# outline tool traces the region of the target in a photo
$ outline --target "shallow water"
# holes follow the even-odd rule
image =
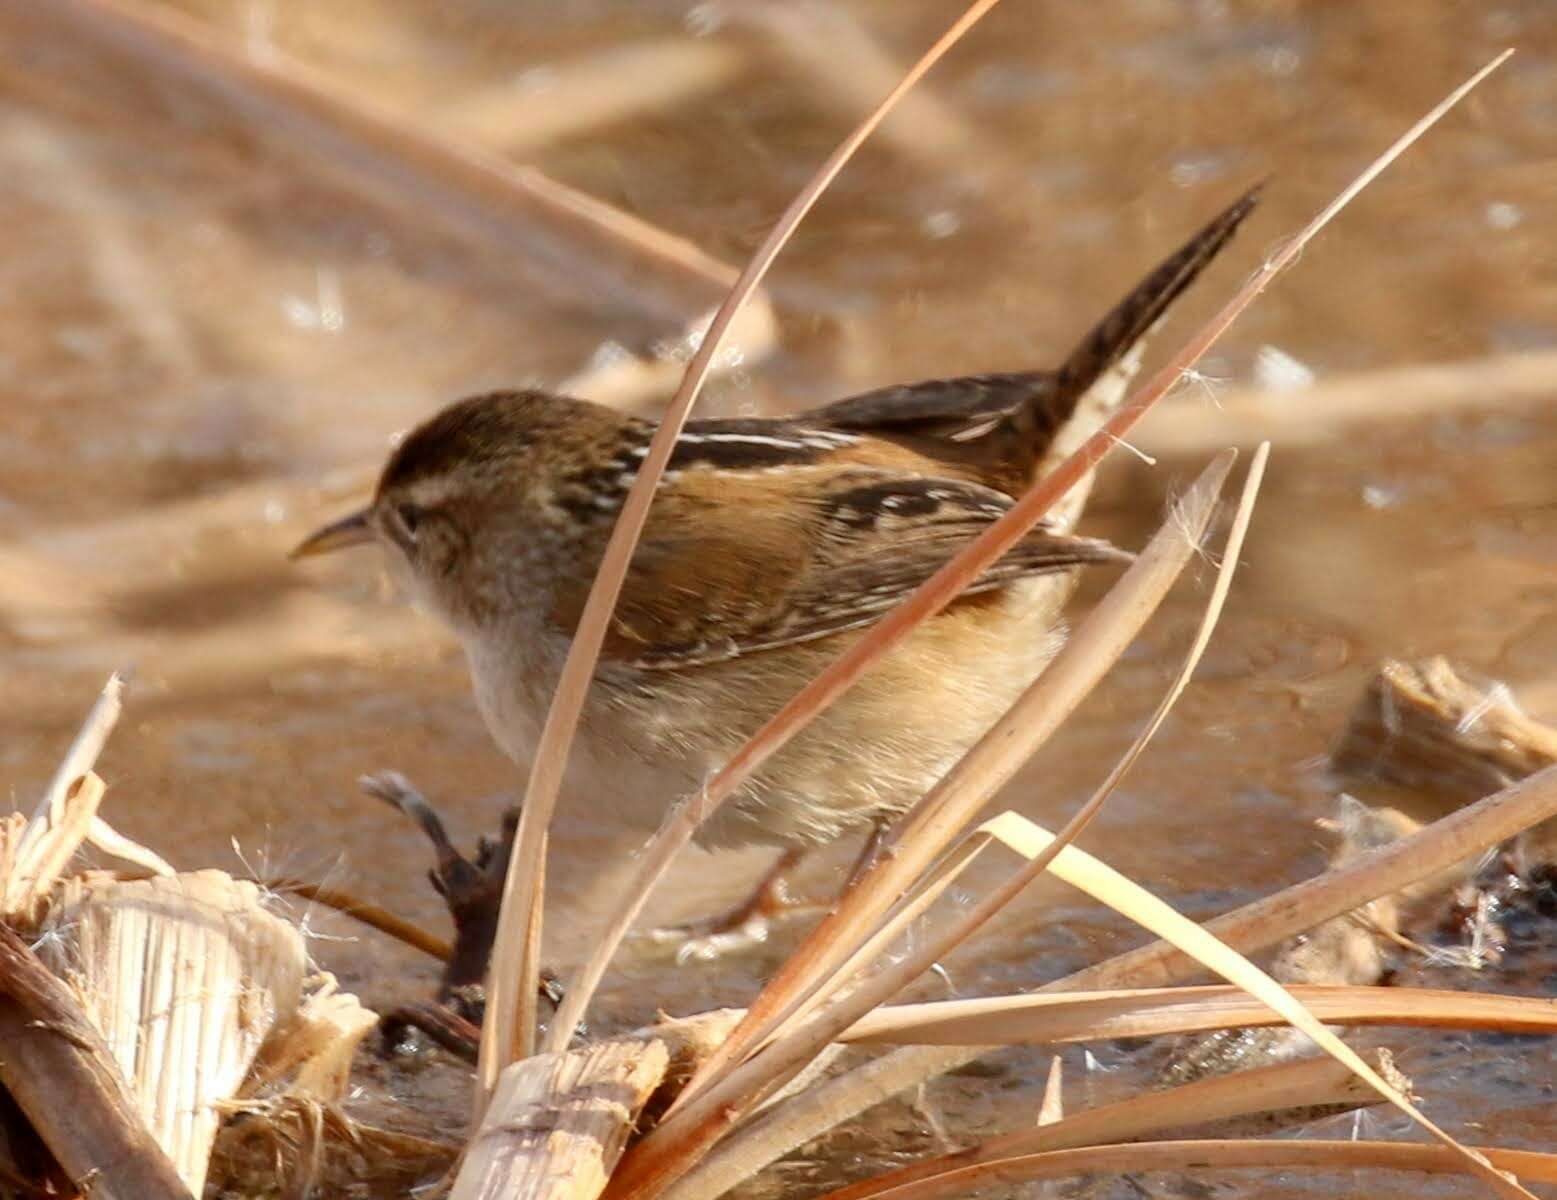
[[[1157,466],[1119,453],[1101,477],[1087,528],[1133,547],[1145,539],[1170,496],[1222,442],[1268,427],[1275,451],[1238,582],[1208,659],[1158,741],[1085,839],[1088,847],[1195,916],[1212,914],[1320,869],[1325,853],[1312,824],[1333,802],[1317,764],[1379,658],[1442,654],[1511,684],[1532,713],[1557,720],[1557,357],[1556,217],[1557,16],[1548,4],[1127,3],[1078,7],[1010,0],[945,65],[822,202],[772,276],[779,347],[725,375],[708,403],[723,411],[781,411],[901,379],[1049,363],[1156,259],[1249,181],[1272,175],[1267,202],[1157,343],[1181,334],[1421,111],[1505,44],[1517,57],[1350,209],[1234,330],[1137,439]],[[514,777],[479,727],[452,644],[396,601],[370,555],[294,568],[282,556],[297,536],[355,500],[395,434],[450,397],[499,384],[558,381],[612,357],[661,347],[718,293],[621,270],[614,253],[516,212],[494,215],[305,122],[178,54],[142,52],[101,18],[0,5],[11,65],[0,77],[0,391],[8,418],[0,435],[0,769],[17,805],[30,805],[108,670],[134,665],[128,711],[103,760],[110,820],[176,862],[326,878],[433,927],[443,923],[419,834],[355,790],[363,771],[397,767],[434,796],[465,840],[492,829]],[[391,114],[411,114],[445,137],[486,143],[737,263],[879,87],[871,62],[902,65],[933,37],[951,9],[921,1],[830,6],[630,3],[279,6],[188,0],[172,7],[261,56],[275,49]],[[1083,797],[1155,704],[1198,618],[1207,572],[1172,599],[1086,708],[1007,791],[1004,802],[1052,825]],[[1510,1146],[1550,1143],[1550,1044],[1421,1037],[1434,1116]],[[1005,990],[1051,978],[1139,939],[1074,896],[1040,886],[948,967],[962,995]],[[639,946],[607,982],[597,1026],[747,999],[787,941],[719,968],[679,969]],[[582,807],[564,813],[554,839],[554,962],[588,935],[633,843]],[[434,966],[326,914],[310,914],[318,958],[377,1006],[426,995]],[[1030,1121],[1045,1057],[1005,1055],[995,1077],[947,1080],[932,1095],[960,1134]],[[928,1146],[921,1119],[894,1107],[793,1170],[815,1183]],[[765,855],[692,853],[653,910],[655,919],[700,914],[735,899]],[[1329,380],[1407,366],[1470,363],[1446,390],[1383,373],[1325,408]],[[1551,991],[1556,963],[1534,944],[1488,984]],[[464,1104],[445,1072],[396,1075],[396,1088]],[[1552,391],[1506,386],[1515,362],[1553,363]],[[1254,406],[1237,395],[1249,383],[1296,383],[1318,381]],[[854,848],[840,847],[809,879],[832,886]],[[689,82],[678,96],[634,107],[669,78]]]

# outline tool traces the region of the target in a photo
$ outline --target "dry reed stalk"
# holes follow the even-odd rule
[[[452,946],[448,941],[435,935],[379,906],[343,890],[288,877],[276,877],[253,881],[268,890],[280,894],[296,895],[340,912],[436,959],[447,962],[452,954]]]
[[[540,888],[545,831],[554,811],[569,749],[617,599],[661,475],[729,326],[809,209],[896,103],[998,0],[976,0],[826,161],[792,202],[725,298],[689,363],[681,385],[663,417],[623,505],[579,621],[537,746],[506,880],[489,981],[489,1003],[479,1058],[476,1094],[478,1112],[501,1067],[530,1051],[534,1040],[543,894]],[[554,1050],[567,1046],[592,986],[579,978],[567,985],[586,994],[556,1019],[549,1044]]]
[[[1551,401],[1557,370],[1557,350],[1536,350],[1451,363],[1392,367],[1323,379],[1299,392],[1279,392],[1240,388],[1218,389],[1215,405],[1181,402],[1142,423],[1136,443],[1153,454],[1184,455],[1214,452],[1226,446],[1248,446],[1273,437],[1287,450],[1322,445],[1360,432],[1364,427],[1408,424],[1461,412],[1502,411]]]
[[[1197,1175],[1215,1169],[1284,1169],[1352,1171],[1361,1168],[1462,1175],[1467,1173],[1466,1160],[1445,1147],[1393,1142],[1238,1139],[1137,1142],[1053,1151],[955,1168],[874,1194],[881,1200],[951,1200],[997,1184],[1013,1185],[1039,1179],[1103,1172],[1135,1174],[1158,1171],[1194,1171]],[[1557,1182],[1557,1154],[1473,1147],[1498,1169],[1544,1183]],[[846,1189],[828,1193],[817,1200],[841,1200],[851,1194]]]
[[[1121,441],[1124,435],[1220,337],[1235,319],[1351,200],[1513,52],[1507,50],[1457,88],[1382,153],[1327,206],[1275,254],[1183,348],[1064,461],[1052,469],[1002,517],[892,611],[791,700],[731,758],[700,795],[677,806],[644,851],[622,901],[587,960],[568,982],[568,998],[554,1028],[555,1045],[565,1044],[615,952],[650,893],[699,823],[819,712],[857,680],[877,657],[889,651],[919,623],[938,612],[987,566],[1002,555]]]
[[[0,907],[0,914],[14,916],[26,923],[30,921],[88,835],[105,791],[105,785],[96,773],[89,771],[72,785],[62,804],[42,821],[34,820],[22,832],[23,849],[12,857],[12,872],[4,882],[4,905]],[[41,828],[42,832],[29,846],[26,842],[26,833]]]
[[[111,675],[53,776],[34,812],[16,853],[18,863],[25,862],[32,848],[62,817],[67,796],[75,783],[93,767],[122,711],[123,680],[117,672]]]
[[[85,841],[110,854],[157,872],[172,872],[161,857],[118,833],[96,814],[106,787],[91,769],[121,713],[123,681],[117,673],[110,677],[29,819],[14,813],[0,819],[0,917],[31,924],[62,872]]]
[[[61,0],[46,6],[19,5],[29,19],[58,25],[64,38],[102,44],[139,60],[145,68],[259,113],[263,129],[312,135],[320,144],[318,160],[372,173],[374,191],[397,188],[417,203],[418,213],[490,248],[494,237],[518,242],[518,249],[534,252],[533,239],[525,235],[538,222],[564,241],[583,241],[622,260],[610,283],[619,292],[626,271],[633,294],[641,303],[661,299],[660,290],[681,291],[681,299],[661,304],[674,321],[684,321],[687,310],[703,312],[708,301],[731,285],[733,270],[688,242],[627,213],[479,148],[454,143],[407,114],[388,111],[273,49],[263,55],[250,55],[202,22],[175,11],[108,0]]]
[[[1269,452],[1268,442],[1257,448],[1223,551],[1212,593],[1182,665],[1150,718],[1095,792],[1069,820],[1046,850],[1033,858],[997,888],[982,897],[949,934],[921,947],[915,954],[926,966],[962,943],[1035,880],[1087,826],[1151,740],[1182,693],[1201,658],[1222,611],[1240,555]],[[801,1004],[794,1005],[796,1016],[823,996],[829,984],[835,986],[852,975],[861,956],[855,955],[827,981],[815,981]],[[1173,526],[1182,536],[1195,538],[1192,548],[1198,547],[1202,529],[1195,516],[1181,509]],[[986,797],[993,794],[1004,781],[998,774],[985,781]],[[1077,653],[1085,655],[1088,647],[1080,641],[1082,631],[1078,631]],[[853,940],[847,932],[840,935],[845,945]],[[784,1022],[777,1022],[774,1031],[781,1029]],[[1102,617],[1108,602],[1097,613]]]
[[[520,75],[472,90],[438,107],[432,115],[436,125],[453,129],[461,139],[479,142],[508,155],[527,154],[611,124],[694,99],[737,78],[746,64],[735,47],[706,39],[677,37],[641,40],[546,64],[544,89],[537,89],[534,80]]]
[[[726,1109],[733,1124],[736,1102],[716,1084],[722,1075],[770,1037],[777,1040],[864,966],[855,948],[879,943],[873,935],[888,912],[971,821],[988,800],[1068,717],[1129,645],[1198,548],[1233,457],[1228,453],[1210,465],[1177,505],[1175,512],[1030,688],[942,780],[897,821],[882,854],[839,900],[753,1003],[749,1016],[682,1094],[673,1110],[695,1106],[705,1086],[712,1092],[707,1111]],[[847,1000],[830,1012],[827,1026],[841,1029],[852,1023],[850,1015],[891,997],[952,947],[951,937],[920,937],[914,951],[895,964],[879,967]],[[661,1127],[636,1154],[648,1155],[651,1142],[672,1137],[669,1127]],[[951,934],[959,940],[977,928],[961,924]],[[804,1042],[790,1044],[789,1054],[805,1055]],[[1015,896],[1015,889],[1002,889],[1005,901]],[[1046,863],[1064,848],[1057,842]],[[819,1025],[810,1041],[824,1035]]]
[[[588,1200],[601,1192],[639,1113],[662,1080],[670,1058],[662,1042],[612,1041],[571,1053],[535,1055],[513,1064],[502,1073],[478,1131],[468,1146],[451,1195],[457,1200],[516,1200],[545,1197],[555,1200]]]
[[[297,1010],[307,960],[301,937],[292,925],[264,911],[261,890],[215,870],[131,882],[67,879],[46,920],[41,952],[52,969],[72,982],[127,1081],[149,1128],[194,1193],[200,1194],[222,1106],[238,1093],[272,1024]]]
[[[69,987],[48,971],[9,927],[0,922],[0,1085],[14,1100],[80,1193],[107,1200],[190,1200],[193,1193],[149,1130],[97,1029],[87,1021]]]
[[[1279,1025],[1283,1018],[1235,986],[1200,986],[1091,993],[1031,994],[880,1007],[862,1017],[842,1035],[848,1043],[979,1045],[1049,1044],[1156,1036],[1238,1027]],[[1332,1025],[1376,1025],[1546,1034],[1557,1032],[1557,1003],[1545,998],[1413,988],[1293,984],[1285,989],[1318,1019]]]
[[[1286,1110],[1341,1105],[1357,1106],[1377,1102],[1377,1096],[1341,1064],[1330,1058],[1315,1058],[1242,1072],[1232,1076],[1210,1079],[1093,1108],[1036,1128],[993,1137],[951,1154],[915,1162],[833,1192],[830,1200],[876,1200],[904,1185],[951,1171],[1042,1152],[1128,1141],[1184,1127],[1187,1117],[1197,1125]]]
[[[1478,855],[1533,826],[1557,816],[1557,767],[1550,768],[1424,828],[1419,834],[1391,844],[1338,868],[1207,922],[1206,930],[1241,953],[1252,953]],[[729,1187],[731,1178],[746,1178],[770,1162],[868,1108],[927,1079],[964,1065],[992,1047],[906,1047],[820,1084],[800,1103],[789,1101],[775,1107],[760,1123],[736,1132],[717,1149],[719,1173],[696,1169],[668,1194],[674,1200],[711,1200]],[[1170,942],[1159,940],[1035,989],[1040,993],[1165,986],[1197,972],[1199,965]]]

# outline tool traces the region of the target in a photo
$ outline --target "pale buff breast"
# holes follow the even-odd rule
[[[918,630],[799,735],[708,820],[696,840],[709,847],[830,842],[905,809],[955,763],[1038,675],[1064,641],[1056,618],[1074,583],[1074,571],[1030,579],[955,607]],[[861,634],[857,632],[699,668],[645,673],[607,669],[594,685],[567,771],[563,802],[570,810],[651,831],[678,800],[694,796],[752,733]],[[491,734],[508,756],[528,770],[567,646],[566,640],[533,628],[464,638],[478,707]]]
[[[697,838],[703,845],[826,843],[906,809],[963,755],[1038,675],[1064,642],[1056,617],[1074,583],[1074,572],[1028,580],[946,613],[919,630],[794,739],[704,825]],[[638,756],[661,765],[680,760],[686,788],[701,786],[751,733],[860,635],[851,633],[778,654],[758,655],[664,678],[665,702],[650,712],[621,700]]]

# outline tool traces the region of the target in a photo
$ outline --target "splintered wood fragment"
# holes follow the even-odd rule
[[[244,1091],[251,1093],[284,1080],[284,1094],[290,1098],[332,1103],[345,1096],[356,1047],[378,1024],[377,1014],[364,1007],[356,995],[339,991],[335,977],[326,971],[309,981],[311,990],[296,1012],[265,1041]]]
[[[0,916],[30,917],[31,909],[47,891],[89,832],[104,790],[102,782],[91,771],[122,711],[123,680],[117,672],[110,676],[29,819],[19,828],[13,817],[0,824]]]
[[[1557,730],[1524,714],[1506,684],[1471,681],[1441,656],[1410,663],[1387,659],[1371,682],[1331,755],[1331,766],[1338,772],[1474,801],[1557,762]]]
[[[190,1200],[193,1194],[144,1122],[138,1107],[100,1034],[84,1015],[69,987],[44,967],[13,930],[0,925],[0,1081],[77,1188],[99,1200]]]
[[[220,1107],[237,1094],[270,1028],[297,1011],[306,969],[306,953],[300,933],[289,923],[264,910],[261,890],[216,870],[195,873],[133,881],[73,878],[66,881],[44,922],[41,952],[46,963],[82,996],[86,1018],[100,1032],[147,1125],[193,1193],[201,1193],[211,1148],[220,1120]]]
[[[664,1041],[626,1039],[602,1043],[581,1051],[541,1054],[516,1062],[503,1071],[456,1180],[451,1200],[587,1200],[600,1194],[643,1107],[664,1078],[671,1057]]]
[[[105,791],[104,783],[94,772],[88,771],[67,792],[58,808],[19,826],[13,819],[0,826],[0,840],[6,844],[0,851],[0,918],[8,917],[24,925],[30,924],[41,902],[87,837]]]
[[[450,1200],[589,1200],[602,1192],[631,1132],[656,1119],[694,1071],[728,1036],[744,1015],[744,1009],[721,1009],[686,1018],[669,1019],[630,1035],[566,1053],[544,1053],[514,1063],[500,1075],[494,1094],[456,1180]]]

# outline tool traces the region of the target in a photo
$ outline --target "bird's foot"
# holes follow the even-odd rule
[[[816,903],[798,901],[791,895],[788,878],[802,857],[801,850],[787,851],[745,900],[730,910],[712,917],[677,925],[657,927],[646,932],[646,940],[661,945],[675,945],[677,963],[711,962],[727,955],[748,951],[767,942],[776,925],[794,918],[820,912],[824,906]]]

